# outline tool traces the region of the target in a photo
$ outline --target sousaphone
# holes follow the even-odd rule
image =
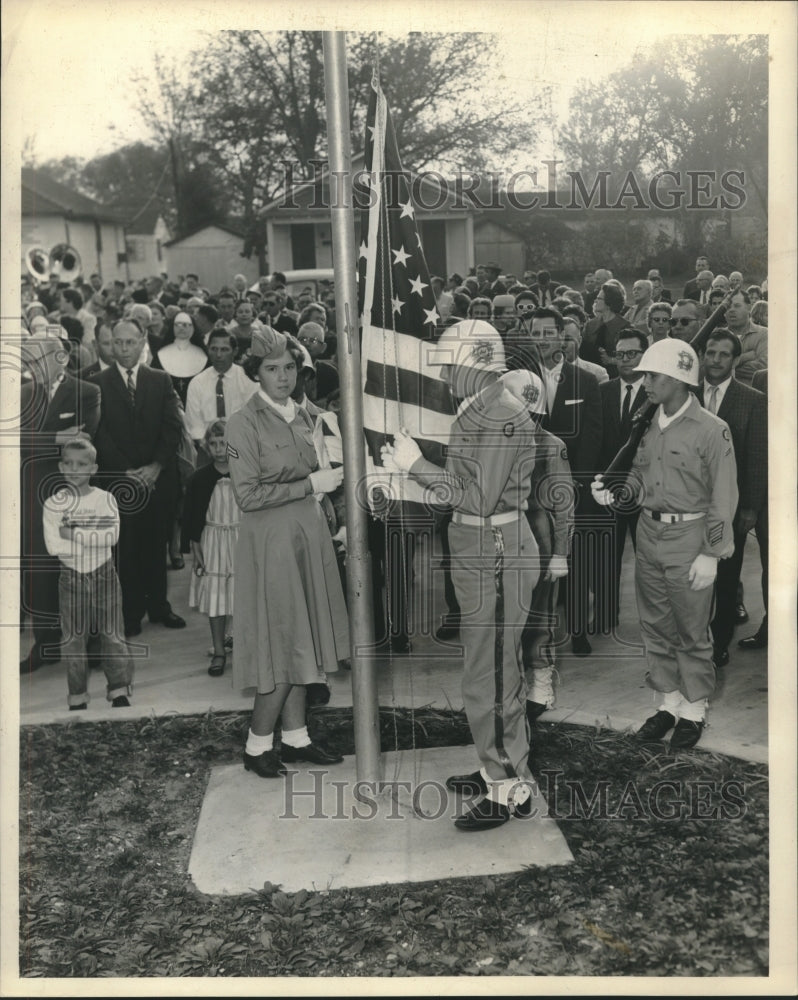
[[[27,270],[38,283],[46,283],[52,274],[56,274],[61,282],[70,283],[79,277],[81,273],[81,260],[78,251],[68,243],[62,242],[53,246],[49,252],[42,247],[33,247],[26,252],[26,262]]]

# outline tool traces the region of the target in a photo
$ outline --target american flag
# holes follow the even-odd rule
[[[447,444],[455,408],[447,385],[441,380],[438,366],[430,363],[430,347],[436,340],[440,321],[415,216],[410,177],[403,172],[390,112],[378,78],[373,74],[367,118],[365,168],[368,200],[361,219],[361,240],[358,259],[359,305],[362,327],[363,414],[371,485],[389,485],[388,495],[404,501],[420,501],[425,498],[424,488],[410,480],[381,470],[380,446],[401,428],[406,428],[427,458],[442,464],[443,445]]]

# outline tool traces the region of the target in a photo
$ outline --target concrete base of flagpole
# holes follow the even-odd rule
[[[445,777],[477,768],[472,746],[386,753],[385,761],[386,790],[355,799],[355,757],[328,769],[303,764],[283,779],[260,779],[239,765],[213,769],[199,819],[188,870],[197,888],[206,894],[233,895],[260,889],[267,881],[287,892],[425,881],[519,871],[528,866],[548,866],[568,863],[574,859],[539,790],[536,794],[533,815],[485,832],[465,833],[456,829],[452,821],[469,807],[469,802],[445,789]],[[414,806],[427,817],[415,814]]]

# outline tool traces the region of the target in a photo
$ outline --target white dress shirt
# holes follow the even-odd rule
[[[209,367],[194,376],[188,384],[186,403],[186,420],[190,435],[193,440],[202,440],[207,425],[217,418],[216,389],[219,374],[214,367]],[[258,389],[258,383],[249,379],[240,365],[233,364],[229,370],[223,374],[222,388],[225,401],[225,419],[241,408]]]
[[[703,382],[703,405],[705,409],[709,410],[709,405],[713,388],[717,388],[717,391],[714,412],[716,416],[733,376],[729,376],[725,381],[715,386],[705,381]]]
[[[558,387],[561,381],[561,375],[564,359],[561,359],[551,370],[543,364],[541,367],[544,383],[546,387],[547,403],[547,411],[550,417]]]

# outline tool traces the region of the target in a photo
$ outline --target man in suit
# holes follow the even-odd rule
[[[711,623],[713,636],[715,665],[720,668],[729,662],[728,649],[736,622],[737,587],[739,582],[747,535],[756,525],[762,510],[767,505],[767,409],[764,395],[736,380],[733,373],[743,350],[738,337],[725,327],[715,330],[707,342],[703,355],[704,378],[697,391],[702,406],[728,424],[734,448],[739,499],[734,521],[734,552],[731,558],[719,561],[716,585],[715,615]]]
[[[672,302],[672,295],[669,289],[664,288],[660,272],[656,269],[649,269],[646,279],[652,283],[652,302]]]
[[[23,380],[21,390],[20,441],[21,552],[21,589],[22,609],[31,612],[35,642],[27,657],[19,664],[21,673],[36,670],[46,662],[52,663],[61,660],[58,645],[61,639],[58,592],[59,561],[48,554],[43,535],[43,503],[64,483],[58,468],[61,444],[78,437],[92,439],[96,433],[100,417],[100,392],[95,386],[72,377],[66,370],[70,349],[59,337],[45,333],[33,335],[22,342]]]
[[[496,294],[505,294],[507,291],[507,286],[499,278],[501,271],[500,265],[494,261],[490,261],[477,267],[477,277],[480,282],[479,291],[479,295],[493,299]]]
[[[697,302],[701,309],[702,316],[706,317],[709,306],[709,298],[712,291],[714,276],[711,270],[703,270],[697,274],[695,281],[696,285],[695,289],[691,289],[691,294],[683,297],[692,301]]]
[[[96,341],[98,359],[80,370],[78,374],[78,378],[87,379],[111,366],[114,362],[112,333],[111,327],[106,324],[102,324],[97,328]]]
[[[629,437],[632,426],[632,416],[647,400],[643,382],[643,373],[635,368],[648,347],[647,335],[637,330],[627,330],[619,336],[615,355],[619,376],[599,386],[602,410],[602,437],[599,464],[601,470],[606,469]],[[622,503],[612,508],[614,525],[612,550],[600,552],[600,596],[596,595],[596,624],[603,631],[609,632],[618,625],[621,569],[627,531],[635,548],[639,508],[625,510]]]
[[[564,443],[577,494],[575,513],[575,527],[567,592],[572,649],[576,655],[588,655],[591,650],[586,634],[589,615],[589,598],[591,569],[588,554],[588,540],[595,514],[590,492],[590,482],[596,471],[602,435],[602,414],[598,383],[593,375],[564,360],[562,341],[564,324],[562,316],[555,307],[538,307],[532,315],[530,337],[546,391],[546,412],[541,425]]]
[[[687,281],[684,288],[682,297],[697,300],[700,290],[697,279],[698,275],[703,271],[709,271],[710,267],[708,258],[705,254],[701,254],[696,258],[695,267],[696,277]]]
[[[102,487],[114,493],[120,509],[120,534],[117,554],[126,636],[140,635],[142,619],[146,610],[151,622],[159,622],[170,628],[185,628],[185,621],[173,613],[166,594],[166,547],[169,528],[169,515],[178,486],[176,455],[182,432],[177,398],[169,374],[141,365],[140,359],[146,338],[144,329],[134,320],[119,320],[112,332],[114,365],[93,377],[102,394],[102,414],[95,441]]]
[[[535,294],[541,306],[550,306],[555,298],[553,286],[551,284],[551,277],[549,271],[542,270],[537,273],[537,278],[536,283],[532,285],[530,290]]]

